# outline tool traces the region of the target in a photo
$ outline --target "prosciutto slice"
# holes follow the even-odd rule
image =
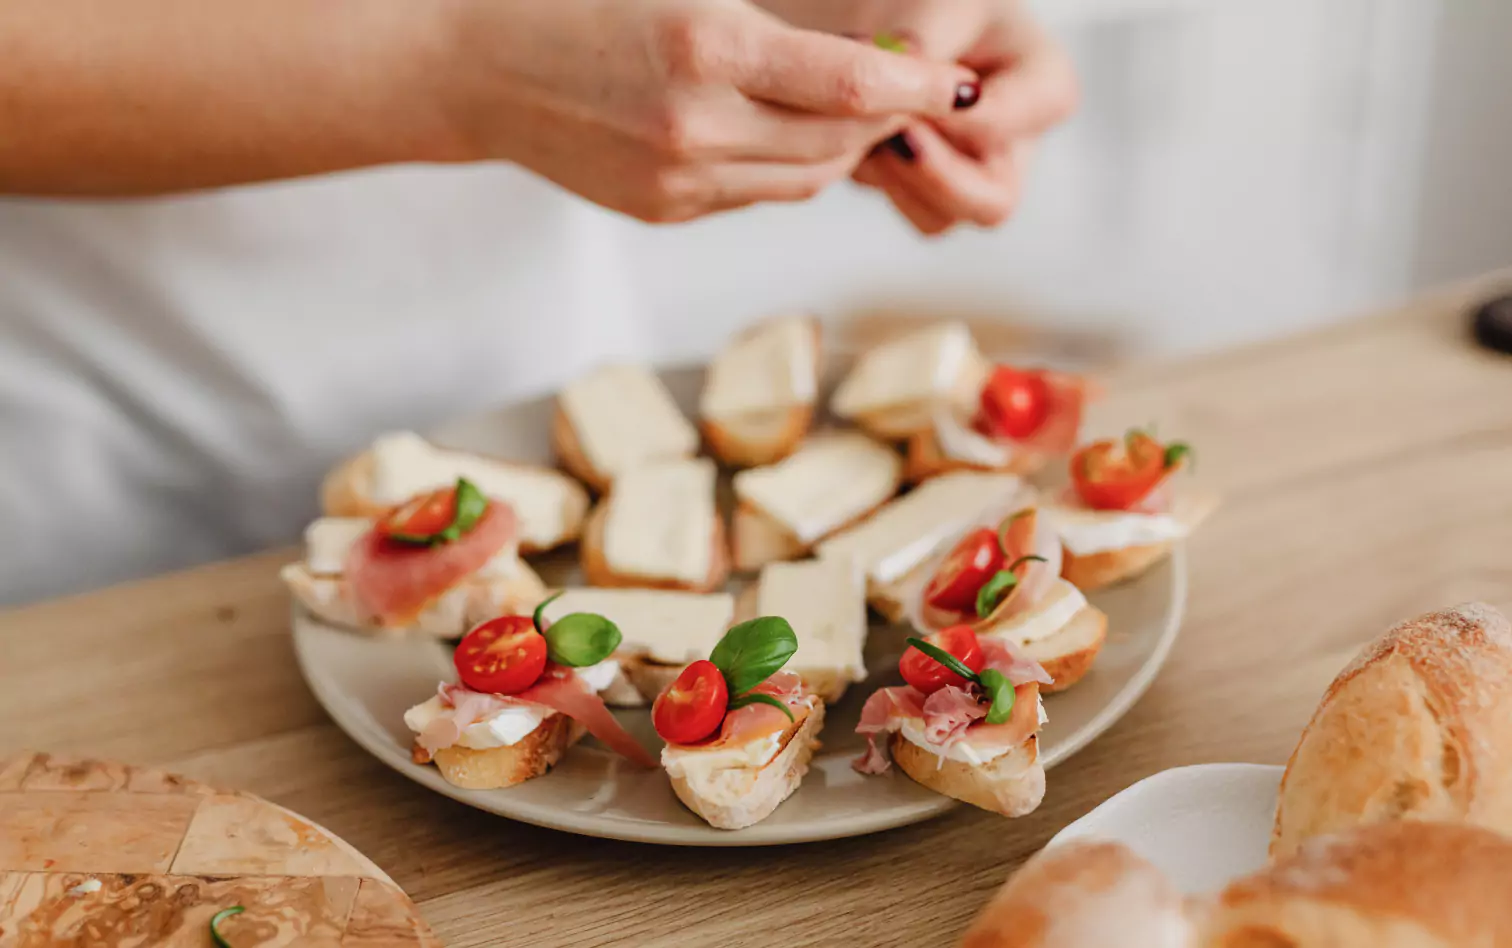
[[[942,754],[957,742],[968,740],[976,744],[1010,748],[1022,743],[1037,732],[1039,727],[1039,684],[1033,680],[1021,683],[1015,682],[1015,704],[1008,721],[994,726],[985,722],[988,707],[975,685],[962,688],[947,686],[926,697],[910,685],[880,689],[868,697],[855,732],[867,738],[869,749],[852,763],[853,768],[864,774],[883,774],[891,768],[885,747],[878,739],[901,729],[905,720],[921,720],[924,740]]]
[[[359,613],[371,617],[380,625],[399,626],[409,624],[435,599],[481,569],[517,537],[516,514],[508,504],[491,498],[485,512],[469,531],[457,539],[427,547],[396,542],[381,534],[376,526],[359,538],[348,553],[344,573]]]
[[[1015,687],[1031,682],[1044,685],[1053,684],[1054,680],[1040,663],[1023,654],[1011,643],[1005,640],[994,638],[983,638],[979,640],[984,655],[984,669],[991,668],[1001,672]]]
[[[1078,441],[1085,403],[1088,399],[1090,386],[1086,379],[1074,375],[1056,372],[1045,372],[1044,376],[1050,391],[1049,411],[1042,426],[1027,438],[1012,440],[1015,445],[1043,454],[1064,455],[1071,453]]]
[[[789,729],[794,724],[781,711],[767,704],[751,704],[726,713],[719,732],[713,738],[692,746],[702,749],[733,746],[743,746]],[[801,723],[810,708],[810,698],[803,692],[800,677],[794,672],[780,671],[750,691],[771,695],[782,701],[793,714],[795,720]]]
[[[1007,522],[1001,515],[989,523],[992,527],[1005,534],[1006,564],[1030,555],[1039,556],[1043,561],[1034,560],[1021,564],[1015,572],[1019,578],[1016,586],[996,609],[985,618],[938,608],[926,602],[927,581],[908,593],[911,605],[907,613],[914,626],[922,631],[937,631],[954,625],[969,624],[980,630],[1033,609],[1053,586],[1061,572],[1063,551],[1059,536],[1049,518],[1037,509],[1032,513]],[[931,578],[943,565],[960,538],[942,546],[946,552],[934,560],[927,574]],[[981,529],[978,524],[969,529]]]

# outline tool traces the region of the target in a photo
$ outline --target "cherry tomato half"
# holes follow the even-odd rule
[[[710,736],[720,728],[726,713],[728,702],[728,688],[722,673],[710,660],[699,660],[688,665],[668,688],[657,697],[652,710],[652,721],[656,731],[666,741],[673,744],[692,744]]]
[[[456,489],[452,487],[436,490],[413,499],[389,513],[379,524],[380,531],[387,536],[401,535],[419,537],[433,536],[451,526],[456,518]]]
[[[900,661],[900,672],[907,683],[927,696],[949,685],[965,688],[967,681],[914,647],[908,647]],[[929,636],[925,640],[956,657],[973,672],[980,672],[986,662],[976,633],[967,625],[951,627]]]
[[[1158,441],[1141,432],[1132,432],[1121,441],[1110,440],[1100,441],[1083,448],[1073,456],[1070,467],[1073,485],[1087,507],[1104,510],[1126,510],[1138,503],[1154,489],[1166,473],[1165,449]]]
[[[987,434],[1018,439],[1030,437],[1044,425],[1050,412],[1053,393],[1043,371],[1017,369],[1007,365],[998,365],[993,370],[980,396],[980,405],[982,426]]]
[[[547,663],[548,649],[546,639],[536,629],[531,619],[525,616],[505,616],[479,625],[463,637],[454,654],[454,663],[463,684],[474,691],[507,695],[522,692],[536,683],[543,673]]]
[[[994,529],[984,527],[967,534],[956,546],[931,579],[925,591],[925,601],[934,608],[963,613],[974,613],[977,594],[983,585],[1004,566],[1004,552]]]

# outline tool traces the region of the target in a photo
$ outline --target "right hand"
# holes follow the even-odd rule
[[[903,56],[847,39],[795,28],[741,0],[455,0],[455,59],[447,79],[449,115],[471,151],[523,165],[587,199],[646,221],[673,222],[765,201],[801,201],[846,177],[869,148],[901,128],[909,117],[946,117],[954,112],[963,86],[976,84],[976,75],[964,67]]]

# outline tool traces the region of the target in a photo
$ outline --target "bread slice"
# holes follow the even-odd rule
[[[516,785],[545,774],[560,760],[567,750],[584,736],[586,730],[581,724],[558,712],[548,717],[530,734],[514,744],[496,748],[476,750],[458,745],[438,750],[432,759],[445,780],[460,788],[474,790],[500,789]],[[416,744],[414,756],[417,763],[425,763],[427,755]]]
[[[905,478],[909,484],[919,484],[933,477],[957,471],[1001,472],[1029,476],[1042,469],[1048,459],[1045,455],[1027,451],[1016,451],[1005,464],[988,464],[946,455],[934,425],[927,429],[911,435],[907,441],[905,468]]]
[[[1074,840],[1042,850],[1027,861],[999,890],[979,914],[959,943],[959,948],[1191,948],[1195,948],[1196,927],[1181,891],[1157,868],[1118,842]]]
[[[1167,539],[1106,550],[1075,552],[1076,545],[1065,532],[1070,525],[1063,520],[1062,525],[1064,540],[1061,576],[1084,591],[1093,591],[1136,578],[1169,556],[1177,540]],[[1178,524],[1181,536],[1189,536],[1218,506],[1218,495],[1199,489],[1182,489],[1171,506],[1170,515]],[[1084,518],[1098,513],[1079,508],[1053,506],[1045,508],[1052,518]],[[1108,516],[1119,516],[1115,511]]]
[[[1289,760],[1281,784],[1271,848],[1273,857],[1286,857],[1310,838],[1364,824],[1406,820],[1465,822],[1512,835],[1512,624],[1496,609],[1477,603],[1426,614],[1398,626],[1370,645],[1331,683]]]
[[[520,550],[525,553],[545,552],[578,539],[588,508],[588,493],[569,477],[550,468],[507,461],[483,455],[438,448],[411,432],[395,432],[378,437],[368,449],[342,462],[325,477],[321,489],[322,508],[326,516],[375,518],[416,494],[454,484],[459,475],[472,481],[486,494],[508,502],[515,511],[520,527]]]
[[[1010,642],[1016,651],[1040,664],[1054,680],[1053,684],[1040,686],[1043,693],[1061,692],[1076,684],[1086,675],[1106,641],[1107,615],[1091,604],[1084,604],[1065,625],[1051,635],[1032,641],[1025,641],[1014,634],[1011,624],[1001,632],[991,628],[978,631],[983,638],[1001,638]]]
[[[1045,771],[1039,762],[1037,736],[1032,736],[1017,748],[981,766],[942,757],[911,742],[899,731],[890,737],[890,750],[893,761],[904,773],[920,784],[939,793],[1008,817],[1023,816],[1035,810],[1043,799],[1045,788]]]
[[[729,573],[730,555],[724,524],[713,502],[715,469],[708,459],[651,463],[624,475],[621,487],[598,503],[588,518],[580,547],[580,563],[589,584],[609,588],[642,588],[708,592],[722,587]],[[709,549],[707,570],[700,579],[691,578],[697,567],[682,576],[651,572],[648,567],[612,563],[607,533],[616,514],[624,517],[620,528],[631,531],[660,529],[664,532],[673,517],[688,517],[692,532],[706,532]],[[633,544],[645,539],[638,533],[625,539]],[[704,496],[686,496],[686,491],[696,491]],[[631,512],[628,505],[637,505],[643,509]],[[658,549],[653,538],[650,549]],[[648,564],[657,557],[648,556]],[[641,517],[640,523],[629,518]]]
[[[978,350],[968,327],[962,322],[941,322],[884,342],[863,353],[834,392],[829,407],[836,416],[851,421],[878,439],[899,442],[930,427],[933,413],[942,407],[965,411],[975,404],[991,366]]]
[[[795,451],[813,422],[817,395],[821,339],[821,326],[816,318],[793,316],[766,321],[739,335],[710,363],[700,404],[700,428],[711,453],[726,466],[741,468],[775,463]]]
[[[798,649],[785,667],[800,676],[805,689],[827,703],[839,702],[850,685],[864,680],[867,674],[863,655],[868,632],[864,579],[850,563],[822,559],[788,563],[768,563],[757,582],[743,589],[736,600],[736,622],[767,615],[783,616],[790,623],[798,639]]]
[[[617,475],[649,462],[692,457],[698,451],[699,435],[655,373],[642,366],[611,365],[602,367],[566,385],[559,394],[551,425],[551,442],[563,467],[599,493],[606,493]]]
[[[823,726],[824,704],[816,701],[807,716],[783,734],[781,751],[763,767],[722,768],[693,775],[671,776],[672,788],[680,801],[715,828],[732,830],[744,828],[765,819],[797,789],[808,770],[813,753],[819,746],[818,735]]]

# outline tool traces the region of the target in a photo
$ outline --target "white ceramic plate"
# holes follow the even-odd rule
[[[869,680],[854,686],[827,716],[823,742],[800,789],[766,821],[736,832],[712,829],[680,805],[661,771],[640,772],[587,739],[549,774],[505,790],[467,791],[448,784],[434,768],[410,762],[411,734],[401,721],[404,710],[434,693],[438,680],[453,678],[449,644],[428,639],[366,637],[324,625],[296,610],[293,625],[297,659],[313,692],[339,726],[369,752],[404,775],[442,794],[509,818],[586,835],[676,845],[730,846],[783,844],[865,834],[916,822],[947,811],[957,803],[920,787],[896,771],[884,777],[863,777],[849,767],[865,744],[852,733],[865,697],[879,685],[900,683],[895,670],[907,632],[901,627],[873,626],[866,649]],[[1117,721],[1143,693],[1163,663],[1179,629],[1186,592],[1185,553],[1178,549],[1175,555],[1137,581],[1090,597],[1109,617],[1109,641],[1088,676],[1068,693],[1045,699],[1049,722],[1041,732],[1041,756],[1047,768],[1070,756]],[[450,425],[434,434],[440,443],[526,461],[548,462],[551,401],[541,398]],[[663,375],[685,410],[692,411],[703,371],[683,368]],[[577,581],[572,555],[556,554],[536,563],[549,584]],[[619,712],[620,719],[650,748],[660,747],[645,711]]]
[[[1215,893],[1237,878],[1258,870],[1265,865],[1283,766],[1229,763],[1196,765],[1168,770],[1144,779],[1112,797],[1052,838],[1050,847],[1072,839],[1101,839],[1121,842],[1165,872],[1182,891],[1193,896]]]

